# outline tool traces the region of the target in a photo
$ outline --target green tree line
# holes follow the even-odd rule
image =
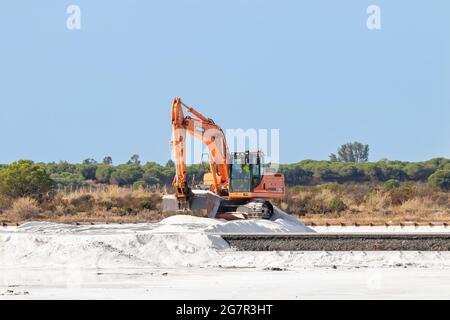
[[[123,164],[113,165],[110,157],[106,157],[104,161],[99,163],[92,159],[87,159],[79,164],[73,164],[65,161],[48,163],[39,163],[48,173],[57,186],[73,186],[75,187],[84,186],[91,182],[103,184],[112,184],[122,186],[170,186],[175,175],[175,166],[174,162],[170,160],[164,165],[154,162],[141,163],[138,155],[134,155],[128,162]],[[200,183],[204,175],[209,169],[209,165],[205,164],[196,164],[189,167],[188,180],[192,183],[196,184]]]
[[[393,179],[403,182],[427,182],[430,177],[438,171],[450,171],[450,160],[445,158],[435,158],[430,160],[422,162],[408,162],[385,160],[374,162],[364,162],[360,163],[354,162],[345,162],[325,161],[305,160],[295,164],[281,165],[280,170],[285,176],[287,185],[313,185],[331,182],[344,183],[373,182],[384,182]]]
[[[163,165],[153,162],[141,163],[137,155],[124,164],[114,165],[109,161],[98,163],[94,160],[88,159],[78,164],[64,162],[39,163],[23,160],[7,165],[0,165],[0,193],[24,195],[42,192],[50,188],[69,186],[74,187],[84,186],[90,183],[111,184],[122,186],[170,186],[175,174],[175,165],[172,160]],[[338,183],[383,183],[387,181],[410,182],[428,182],[432,185],[445,190],[450,190],[450,159],[442,158],[437,158],[422,162],[407,162],[384,160],[376,162],[343,162],[306,160],[292,164],[280,165],[279,171],[284,174],[287,186],[314,185],[333,182]],[[209,166],[205,163],[188,166],[188,180],[190,184],[200,184],[204,174],[209,171]]]

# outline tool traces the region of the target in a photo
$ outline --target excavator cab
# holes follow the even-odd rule
[[[264,155],[261,151],[255,152],[245,151],[247,152],[237,152],[231,153],[228,160],[229,172],[229,196],[231,199],[236,198],[260,198],[265,199],[270,198],[275,199],[285,197],[285,184],[283,175],[275,172],[270,172],[270,170],[266,170],[264,162]]]
[[[230,156],[229,165],[230,178],[229,185],[230,193],[249,193],[259,186],[264,175],[264,166],[262,157],[260,152],[251,153],[247,151],[248,152],[235,152]]]

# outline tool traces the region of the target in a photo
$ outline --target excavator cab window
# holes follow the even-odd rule
[[[243,153],[235,153],[231,159],[229,166],[230,172],[230,192],[252,192],[256,187],[260,185],[263,177],[263,164],[259,156],[247,152]]]
[[[252,180],[251,191],[252,191],[260,185],[263,179],[264,171],[264,164],[262,163],[260,158],[258,156],[257,163],[251,165],[253,169],[252,172]]]
[[[243,159],[236,159],[235,163],[230,164],[230,188],[231,192],[250,192],[250,187],[251,173],[249,165],[241,161]]]

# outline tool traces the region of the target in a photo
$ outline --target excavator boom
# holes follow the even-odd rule
[[[228,149],[225,137],[223,130],[210,119],[207,118],[193,108],[185,105],[180,98],[176,98],[172,105],[172,147],[176,162],[176,174],[173,183],[177,198],[181,201],[188,200],[191,191],[187,183],[186,160],[186,135],[188,134],[203,141],[208,148],[209,152],[210,172],[213,178],[212,191],[220,195],[226,195],[228,188],[228,165],[227,161]],[[183,109],[196,118],[184,115]]]

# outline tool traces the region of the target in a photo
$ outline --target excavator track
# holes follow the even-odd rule
[[[267,219],[267,220],[271,218],[273,214],[273,206],[267,201],[261,201],[255,200],[257,201],[252,201],[244,205],[237,208],[237,212],[242,212],[247,214],[249,219]]]
[[[256,199],[254,200],[223,200],[218,210],[218,214],[241,214],[248,219],[271,219],[274,211],[273,205],[269,201]]]

